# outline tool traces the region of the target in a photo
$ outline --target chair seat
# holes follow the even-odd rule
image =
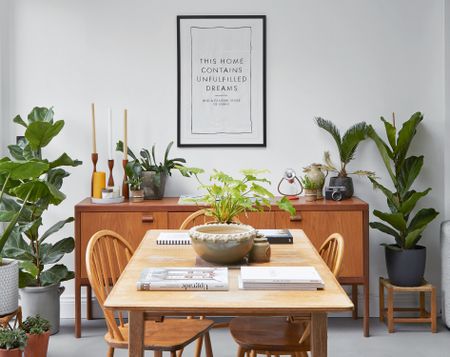
[[[230,325],[230,331],[235,341],[245,350],[266,351],[296,351],[301,352],[310,350],[310,344],[309,339],[300,345],[299,342],[305,330],[305,322],[299,321],[289,322],[286,317],[238,317],[231,320]]]
[[[198,338],[204,333],[210,329],[215,321],[203,319],[164,319],[164,322],[145,321],[145,327],[144,348],[147,350],[176,351],[181,349]],[[106,341],[112,348],[128,348],[128,323],[123,326],[119,326],[120,331],[127,340],[121,341],[112,337],[109,332],[105,336]]]

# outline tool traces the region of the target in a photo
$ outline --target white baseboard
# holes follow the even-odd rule
[[[75,315],[75,300],[74,296],[63,296],[61,298],[61,318],[73,319]],[[418,296],[414,296],[413,294],[397,294],[395,297],[395,302],[398,307],[415,306],[418,304]],[[370,317],[379,317],[379,302],[378,295],[370,295]],[[101,309],[96,299],[93,299],[92,307],[93,311],[93,318],[102,318],[103,316]],[[358,298],[359,316],[362,317],[364,306],[364,300],[360,290]],[[87,299],[83,296],[81,303],[82,319],[86,318],[86,309]],[[350,317],[352,313],[339,313],[337,314],[330,314],[331,317]],[[437,296],[438,315],[440,315],[440,295]]]

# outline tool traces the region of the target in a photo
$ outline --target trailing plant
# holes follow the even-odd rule
[[[0,328],[0,350],[8,350],[19,349],[23,351],[27,343],[27,336],[24,330],[18,329]]]
[[[324,154],[324,159],[325,163],[323,166],[324,169],[332,172],[336,172],[339,177],[346,177],[350,174],[353,174],[367,176],[372,176],[376,175],[372,171],[358,170],[351,172],[347,172],[347,165],[354,159],[356,150],[359,144],[367,138],[368,125],[364,122],[360,122],[353,125],[341,136],[339,129],[329,120],[324,119],[320,117],[316,117],[315,120],[317,125],[329,133],[333,138],[337,146],[339,154],[340,165],[335,165],[331,159],[330,152],[326,151]]]
[[[74,167],[80,165],[81,161],[71,159],[66,153],[61,154],[56,160],[43,159],[42,152],[60,132],[64,126],[64,120],[54,121],[54,113],[52,108],[45,108],[35,107],[24,121],[19,115],[12,120],[25,128],[24,138],[17,144],[8,146],[11,158],[5,157],[0,160],[0,184],[2,188],[0,195],[0,221],[7,222],[7,227],[0,239],[0,251],[3,257],[13,258],[20,261],[20,273],[19,286],[45,286],[54,284],[74,278],[74,273],[61,264],[57,264],[65,254],[74,251],[74,238],[68,237],[60,240],[52,244],[47,242],[48,238],[73,220],[72,216],[56,223],[43,233],[39,232],[43,222],[42,216],[50,207],[59,205],[66,197],[61,190],[64,178],[70,175],[63,167]],[[52,266],[46,269],[47,264]]]
[[[35,316],[30,316],[26,318],[26,319],[22,324],[22,328],[26,333],[31,334],[40,335],[45,333],[49,331],[51,327],[50,323],[47,319],[42,318],[39,314]]]
[[[315,190],[320,188],[323,187],[324,179],[320,179],[322,180],[319,182],[315,182],[311,180],[308,176],[303,176],[305,177],[301,177],[300,180],[304,189],[309,190]]]
[[[173,170],[183,166],[187,161],[183,158],[177,158],[169,159],[169,154],[173,144],[171,141],[166,148],[162,162],[157,163],[155,152],[155,144],[151,147],[151,152],[147,149],[141,149],[139,159],[128,147],[128,155],[132,160],[133,166],[140,165],[143,171],[151,171],[159,173],[163,173],[171,176],[172,169]],[[119,141],[116,145],[116,151],[123,152],[123,142]]]
[[[206,209],[206,214],[214,218],[218,223],[232,223],[234,218],[243,213],[245,214],[250,211],[262,211],[265,207],[270,208],[274,200],[274,195],[263,185],[270,184],[269,180],[260,176],[269,171],[261,170],[247,169],[241,171],[243,177],[239,179],[233,177],[221,171],[214,170],[210,177],[210,183],[206,184],[199,179],[198,175],[204,173],[204,169],[196,168],[179,167],[179,170],[186,176],[194,176],[200,184],[199,189],[207,191],[204,195],[198,198],[191,198],[192,201],[198,203],[206,203],[211,207]],[[295,209],[287,198],[285,197],[276,202],[279,207],[293,215],[295,214]]]
[[[143,180],[141,175],[142,173],[142,169],[141,165],[137,162],[136,161],[132,161],[128,163],[127,164],[125,170],[127,177],[128,184],[130,185],[130,190],[135,191],[141,190]]]
[[[424,230],[427,226],[439,214],[434,208],[423,208],[412,214],[419,200],[430,192],[431,188],[417,192],[412,187],[423,166],[424,156],[407,156],[410,146],[420,124],[424,118],[420,112],[416,112],[403,124],[398,133],[394,119],[392,124],[381,117],[386,132],[387,142],[380,138],[371,125],[367,134],[375,143],[387,170],[394,190],[392,191],[380,183],[377,178],[369,177],[375,188],[380,190],[386,197],[389,212],[382,212],[374,209],[373,214],[385,223],[379,222],[370,222],[371,227],[394,237],[396,245],[387,247],[406,249],[413,249],[421,238]]]

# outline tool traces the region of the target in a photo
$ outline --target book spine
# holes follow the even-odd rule
[[[274,237],[266,236],[267,239],[270,244],[292,244],[293,242],[293,237],[290,236],[286,237],[278,237],[272,236]]]
[[[157,283],[141,282],[137,282],[137,290],[142,291],[170,290],[179,291],[205,291],[209,290],[214,291],[224,291],[228,290],[228,286],[223,284],[219,284],[200,282],[185,282],[166,284],[168,283]]]

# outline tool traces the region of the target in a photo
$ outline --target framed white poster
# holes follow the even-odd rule
[[[256,15],[244,16],[177,16],[178,41],[178,143],[178,147],[213,146],[266,146],[266,119],[265,38],[265,16]]]

